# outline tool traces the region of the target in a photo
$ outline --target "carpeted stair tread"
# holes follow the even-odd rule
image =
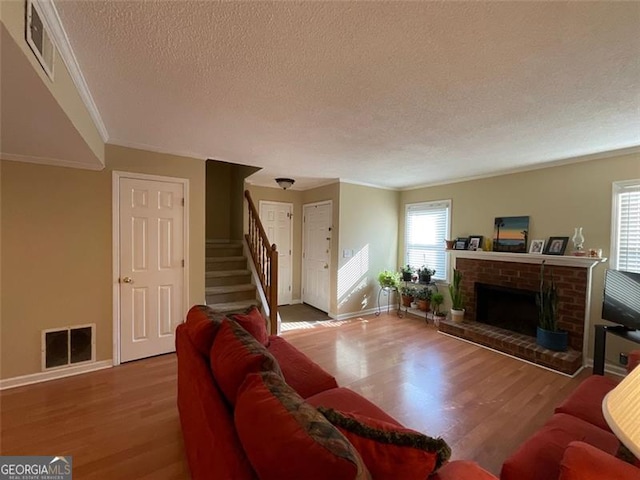
[[[250,271],[246,269],[242,270],[231,270],[209,271],[205,273],[205,277],[209,278],[216,277],[225,277],[245,275],[250,275]]]
[[[212,304],[208,304],[209,307],[218,312],[225,313],[237,312],[241,312],[245,310],[250,306],[259,304],[259,300],[251,299],[253,300],[248,300],[232,302]]]
[[[222,286],[206,287],[204,292],[208,295],[220,294],[238,292],[255,290],[255,286],[252,284],[242,284],[240,285],[232,285]]]

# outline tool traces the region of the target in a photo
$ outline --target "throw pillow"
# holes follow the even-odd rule
[[[334,425],[340,430],[355,447],[362,457],[373,478],[377,480],[414,479],[425,479],[433,473],[451,457],[451,449],[442,438],[432,438],[418,432],[380,420],[353,413],[343,413],[330,408],[318,407],[319,411]]]
[[[216,312],[206,305],[195,305],[189,311],[186,318],[186,331],[190,340],[202,356],[208,357],[214,339],[223,320],[226,318],[224,314]]]
[[[211,348],[210,363],[213,375],[218,385],[231,405],[235,405],[238,390],[248,374],[266,371],[272,371],[282,378],[282,373],[278,364],[273,356],[245,330],[232,320],[224,319],[221,325]]]
[[[232,314],[228,317],[234,320],[248,332],[260,343],[265,346],[268,346],[269,342],[269,336],[266,327],[266,321],[256,306],[251,306],[242,314]]]
[[[270,372],[249,375],[239,390],[234,415],[235,426],[246,454],[259,478],[263,480],[327,480],[371,480],[370,476],[358,453],[345,437],[314,408],[306,402],[278,376]]]

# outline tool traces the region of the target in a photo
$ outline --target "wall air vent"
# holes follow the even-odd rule
[[[44,330],[42,330],[42,371],[58,368],[70,366],[83,363],[95,362],[95,324]]]
[[[43,16],[37,4],[30,0],[26,0],[26,29],[25,34],[27,42],[50,80],[53,81],[54,75],[54,66],[55,46],[52,41],[50,33],[43,20]]]

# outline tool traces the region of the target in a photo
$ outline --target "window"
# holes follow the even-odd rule
[[[425,265],[437,271],[433,279],[446,280],[448,271],[449,259],[444,247],[444,241],[450,234],[450,220],[451,200],[432,202],[406,205],[405,222],[405,263],[417,268]]]
[[[615,269],[640,273],[640,180],[626,182],[614,182],[613,187],[612,243],[611,250],[611,267]]]

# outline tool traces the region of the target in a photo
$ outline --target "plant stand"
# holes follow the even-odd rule
[[[421,286],[426,289],[429,288],[429,289],[433,287],[433,292],[438,292],[437,284],[433,281],[427,284],[420,282],[404,282],[404,286],[411,284],[417,286]],[[431,312],[429,308],[424,312],[425,318],[425,322],[428,324]],[[409,312],[409,306],[404,308],[405,314]],[[431,316],[432,320],[434,317],[432,314]],[[411,313],[414,314],[416,313]]]
[[[392,292],[395,292],[397,301],[397,307],[396,312],[398,317],[401,318],[403,317],[402,313],[400,293],[398,287],[380,287],[377,300],[377,310],[374,315],[379,316],[381,313],[381,305],[380,301],[382,293],[384,292],[388,295],[387,306],[387,314],[390,313],[390,296]]]

